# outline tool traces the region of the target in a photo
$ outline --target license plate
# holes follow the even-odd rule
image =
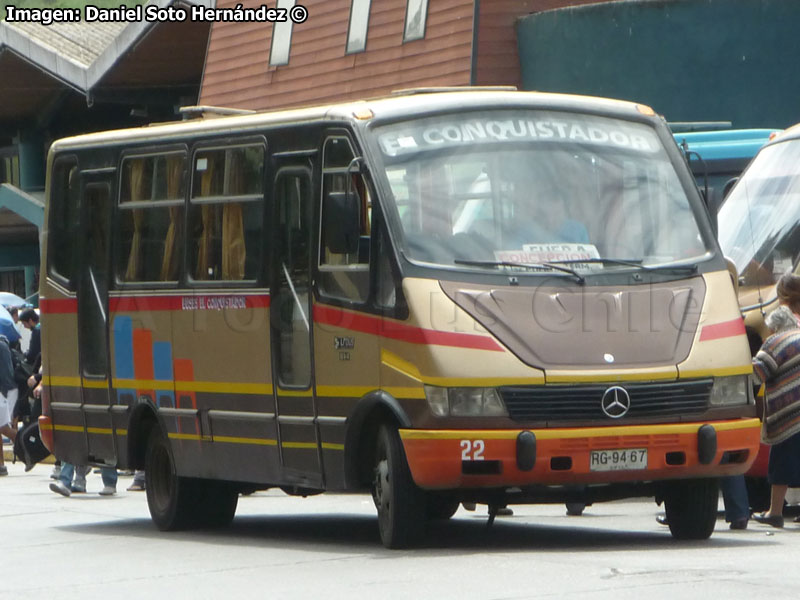
[[[647,449],[622,449],[618,450],[610,450],[592,451],[590,455],[590,471],[596,471],[637,470],[642,470],[647,468]]]

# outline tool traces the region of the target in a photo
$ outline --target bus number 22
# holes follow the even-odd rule
[[[485,442],[482,440],[461,440],[460,443],[462,461],[481,461],[485,459],[483,455],[485,448]]]

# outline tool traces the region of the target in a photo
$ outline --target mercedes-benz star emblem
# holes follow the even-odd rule
[[[619,386],[612,386],[606,390],[601,399],[601,407],[605,415],[613,419],[617,419],[622,417],[627,414],[630,409],[631,403],[629,393],[623,388]]]

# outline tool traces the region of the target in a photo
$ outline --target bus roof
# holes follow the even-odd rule
[[[685,142],[690,150],[699,154],[707,161],[737,159],[743,159],[750,160],[764,144],[768,142],[773,134],[780,133],[780,129],[736,129],[713,131],[677,133],[673,134],[679,145]]]
[[[375,119],[392,119],[410,115],[419,116],[456,107],[463,109],[484,109],[489,105],[495,108],[518,107],[592,112],[621,117],[652,117],[656,115],[650,107],[625,101],[576,95],[485,89],[460,88],[447,91],[440,89],[419,91],[403,90],[393,96],[335,104],[213,117],[155,124],[141,127],[87,134],[57,140],[50,150],[55,151],[126,142],[142,142],[150,140],[162,140],[206,133],[236,133],[264,126],[319,121],[369,121]]]

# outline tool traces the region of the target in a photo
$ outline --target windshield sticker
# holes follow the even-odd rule
[[[552,243],[550,244],[524,244],[521,250],[507,250],[495,251],[495,257],[498,262],[511,263],[519,263],[525,265],[533,265],[551,262],[557,263],[561,261],[577,261],[601,257],[595,245],[583,243]],[[569,263],[574,270],[596,268],[601,265],[586,263]]]
[[[388,156],[397,156],[416,151],[452,147],[464,144],[506,142],[511,141],[572,142],[605,146],[645,152],[657,152],[660,146],[654,133],[646,127],[609,119],[593,119],[587,122],[578,122],[555,119],[510,118],[506,119],[476,119],[462,121],[434,122],[411,124],[382,134],[378,137],[383,153]]]

